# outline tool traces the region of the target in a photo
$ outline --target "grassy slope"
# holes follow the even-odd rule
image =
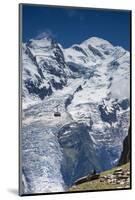
[[[101,180],[98,179],[96,180],[95,180],[88,182],[83,183],[76,186],[71,187],[69,190],[70,191],[78,191],[93,190],[98,190],[111,189],[115,189],[121,186],[118,184],[104,183],[99,181]],[[101,173],[100,176],[103,176],[109,174],[113,174],[113,173],[117,168],[128,169],[130,168],[130,164],[128,163],[119,167],[117,167],[107,171]]]

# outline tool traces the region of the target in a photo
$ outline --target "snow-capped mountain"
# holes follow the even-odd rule
[[[23,45],[22,50],[22,98],[23,102],[22,106],[23,110],[22,135],[22,168],[23,192],[27,193],[50,192],[58,192],[66,190],[69,186],[73,184],[76,179],[89,173],[94,169],[101,171],[108,169],[116,165],[120,157],[122,150],[123,141],[128,132],[129,122],[129,104],[130,90],[129,86],[130,72],[130,55],[128,51],[118,46],[114,46],[107,41],[96,37],[93,37],[85,41],[80,44],[76,44],[67,49],[65,49],[52,38],[47,36],[39,39],[33,39]],[[55,117],[54,113],[58,104],[61,117]]]

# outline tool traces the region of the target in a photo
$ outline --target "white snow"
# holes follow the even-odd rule
[[[92,37],[88,39],[83,42],[82,44],[85,45],[92,44],[90,45],[97,46],[98,47],[102,45],[106,45],[112,48],[113,48],[113,45],[109,42],[106,40],[96,37]]]
[[[97,154],[102,153],[109,159],[104,161],[109,166],[115,165],[121,152],[123,139],[126,136],[129,123],[129,108],[125,110],[120,109],[117,113],[117,122],[113,122],[112,125],[107,122],[102,120],[100,111],[99,110],[99,105],[102,104],[107,114],[113,112],[113,102],[116,98],[119,101],[130,98],[130,87],[129,82],[130,74],[130,57],[129,52],[125,51],[122,47],[115,47],[107,41],[96,37],[93,37],[80,44],[74,45],[68,49],[64,49],[59,45],[64,55],[65,64],[60,67],[54,54],[54,48],[50,39],[45,38],[40,40],[32,40],[29,49],[36,58],[37,65],[41,70],[45,78],[42,78],[38,70],[36,65],[26,53],[26,43],[23,47],[22,69],[23,68],[22,78],[23,104],[22,102],[23,114],[23,127],[21,135],[22,139],[22,150],[23,158],[22,162],[24,170],[23,177],[24,191],[25,193],[56,192],[65,191],[67,186],[64,181],[61,171],[61,167],[63,160],[63,152],[57,137],[57,133],[63,126],[74,122],[87,124],[89,126],[91,117],[93,124],[89,133],[95,149],[97,150]],[[25,85],[25,81],[29,79],[33,81],[35,85],[38,84],[38,80],[37,76],[41,82],[39,89],[45,86],[47,88],[51,85],[53,92],[50,96],[46,96],[42,101],[38,95],[29,93]],[[66,76],[67,82],[62,89],[55,89],[51,83],[52,78],[58,83],[65,79]],[[100,52],[104,56],[102,57],[93,54],[93,52],[87,47],[90,45]],[[60,105],[59,110],[61,114],[61,118],[55,118],[53,114],[57,105]],[[59,77],[49,71],[51,67],[62,74]],[[77,70],[76,72],[70,71],[68,64],[72,64]],[[65,101],[72,96],[71,102],[66,106]],[[75,47],[81,48],[82,50],[76,50]],[[76,90],[80,87],[80,90]],[[29,183],[27,180],[29,177]]]

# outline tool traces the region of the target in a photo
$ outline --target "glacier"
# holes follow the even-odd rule
[[[95,169],[100,172],[113,167],[117,165],[119,159],[122,151],[123,140],[127,136],[130,119],[130,53],[121,47],[117,46],[113,46],[110,42],[100,38],[92,37],[84,41],[80,44],[75,44],[65,50],[55,39],[48,35],[44,37],[32,39],[22,45],[22,61],[21,65],[22,69],[22,127],[20,135],[21,139],[21,158],[22,190],[24,194],[38,193],[59,192],[68,191],[68,188],[73,184],[75,180],[91,172]],[[54,114],[57,104],[59,107],[60,117],[55,117]]]

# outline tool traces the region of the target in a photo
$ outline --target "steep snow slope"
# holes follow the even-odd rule
[[[130,57],[129,53],[121,47],[115,47],[107,41],[99,38],[93,37],[80,44],[77,44],[67,49],[63,49],[56,41],[49,36],[36,40],[30,40],[27,44],[23,44],[22,51],[22,92],[23,106],[22,139],[22,159],[23,191],[27,193],[52,192],[63,191],[73,184],[76,179],[89,173],[94,169],[101,171],[108,169],[116,165],[121,154],[123,141],[128,132],[129,120],[129,95],[130,63]],[[54,117],[54,112],[58,104],[61,117]]]
[[[30,102],[37,98],[43,100],[45,96],[47,96],[51,95],[54,91],[58,89],[62,89],[64,85],[66,85],[68,76],[71,72],[70,71],[66,65],[64,58],[64,56],[59,44],[56,43],[54,39],[49,36],[46,37],[38,40],[31,40],[26,44],[23,45],[22,52],[22,67],[23,73],[22,77],[23,81],[23,97],[24,103],[28,104]]]

